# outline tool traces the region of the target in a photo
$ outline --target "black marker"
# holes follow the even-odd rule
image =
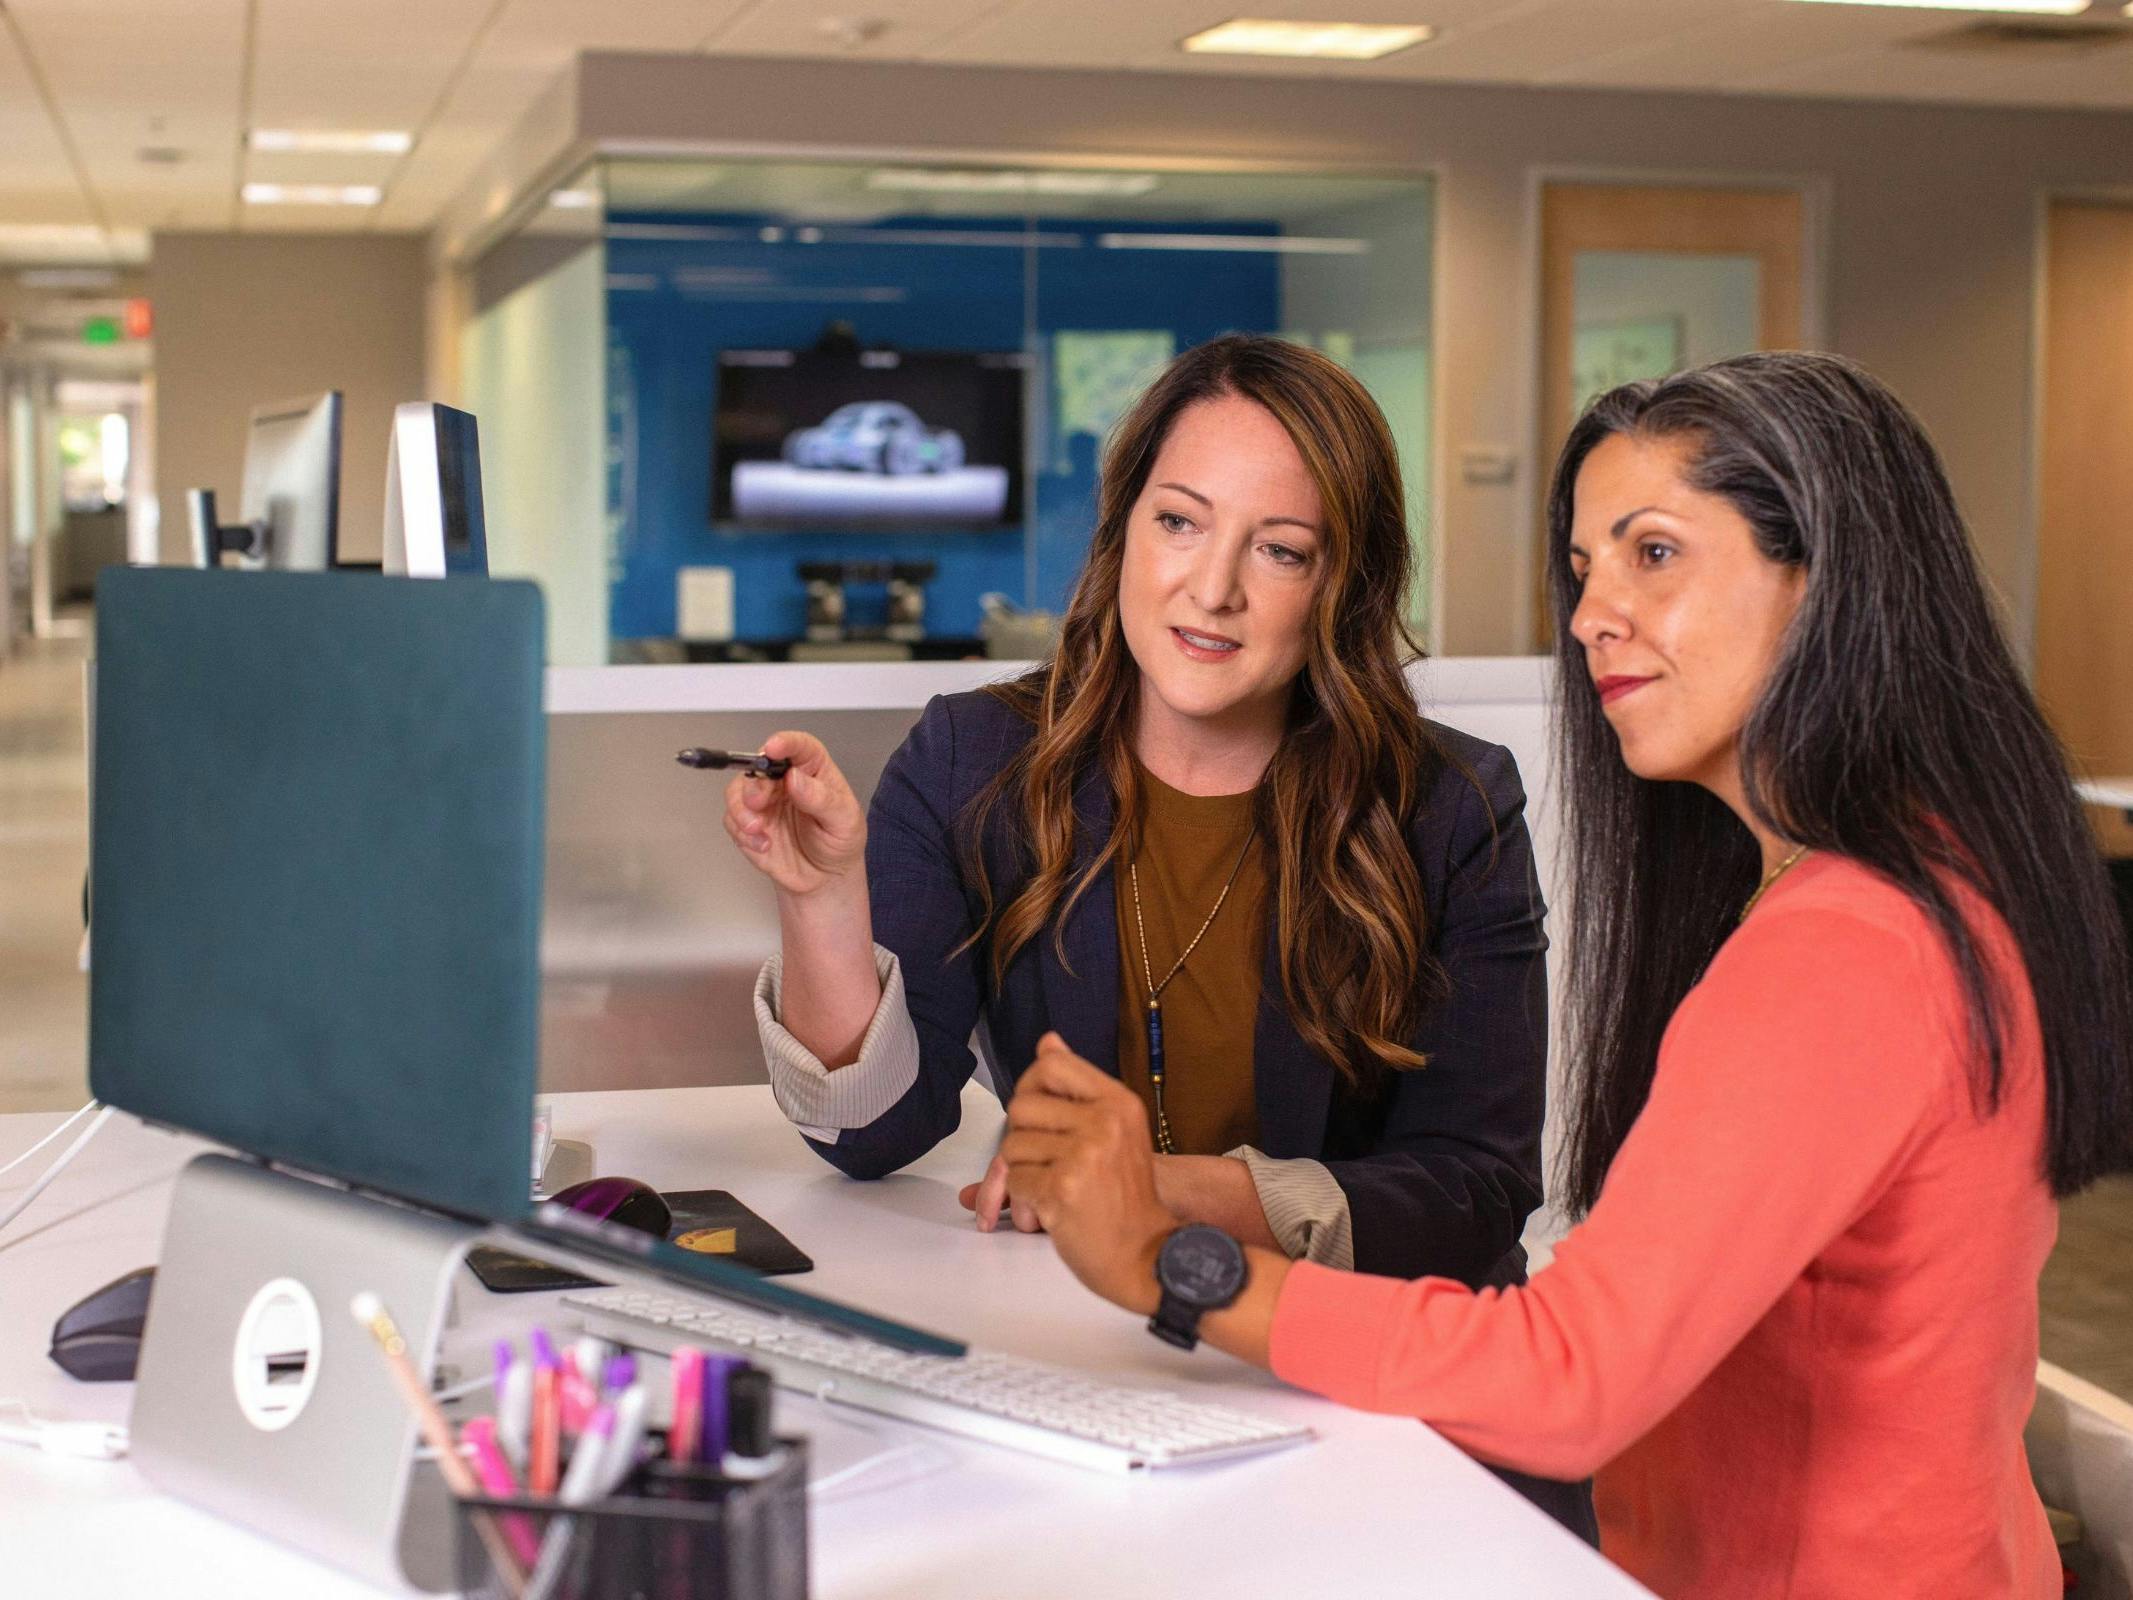
[[[693,747],[679,751],[676,758],[681,765],[701,769],[740,769],[745,775],[771,779],[782,778],[791,767],[791,760],[783,758],[773,758],[763,755]]]

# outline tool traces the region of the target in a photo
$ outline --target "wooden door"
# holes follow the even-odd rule
[[[2133,776],[2133,206],[2055,201],[2048,209],[2035,662],[2038,695],[2083,776]],[[2133,855],[2133,832],[2116,813],[2103,813],[2098,824],[2113,855]]]
[[[1551,471],[1577,413],[1592,393],[1615,379],[1654,376],[1752,349],[1798,348],[1803,339],[1807,212],[1802,193],[1784,188],[1717,188],[1549,182],[1541,193],[1542,368],[1538,490],[1543,511]],[[1551,649],[1552,634],[1546,601],[1545,514],[1536,517],[1534,636],[1536,649]]]

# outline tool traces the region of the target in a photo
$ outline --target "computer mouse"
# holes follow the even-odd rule
[[[664,1240],[671,1225],[671,1211],[663,1197],[653,1188],[636,1180],[618,1176],[593,1178],[566,1188],[552,1197],[554,1202],[590,1216],[627,1225]]]
[[[95,1291],[64,1312],[54,1325],[49,1353],[52,1360],[80,1381],[129,1381],[134,1378],[155,1272],[153,1266],[134,1270]]]

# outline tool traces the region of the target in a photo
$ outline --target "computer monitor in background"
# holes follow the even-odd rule
[[[338,391],[261,407],[252,412],[245,452],[239,522],[221,524],[214,491],[194,488],[186,494],[190,563],[194,566],[220,566],[225,553],[235,553],[239,567],[322,572],[333,565],[337,554],[342,396]]]
[[[383,552],[384,572],[425,578],[464,574],[486,576],[488,568],[477,424],[473,414],[436,403],[407,403],[395,409],[389,448]]]

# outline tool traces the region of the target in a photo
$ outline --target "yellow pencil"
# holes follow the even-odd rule
[[[474,1471],[461,1454],[454,1433],[408,1355],[406,1342],[379,1297],[368,1290],[354,1295],[350,1308],[357,1322],[371,1332],[423,1436],[436,1455],[439,1470],[453,1494],[461,1498],[481,1498],[482,1490]],[[475,1517],[476,1528],[496,1567],[515,1594],[523,1586],[523,1571],[487,1514]]]

